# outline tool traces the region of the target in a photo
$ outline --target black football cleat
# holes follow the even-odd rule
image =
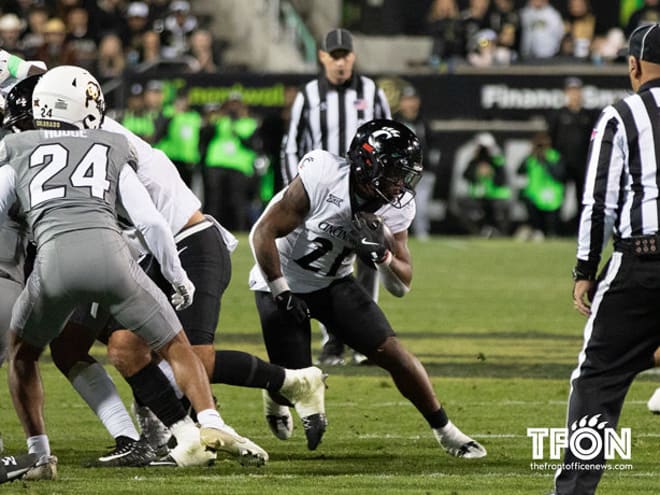
[[[21,477],[33,467],[35,466],[39,459],[39,455],[35,454],[22,454],[24,455],[12,456],[4,456],[0,457],[0,483],[12,481]]]
[[[315,450],[319,445],[326,430],[328,422],[325,414],[313,414],[301,418],[302,420],[303,426],[307,440],[307,446],[309,450]]]

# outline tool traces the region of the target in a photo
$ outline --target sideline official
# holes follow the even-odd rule
[[[589,428],[603,438],[605,428],[616,428],[625,396],[634,377],[640,372],[654,366],[653,354],[660,344],[658,325],[660,318],[660,199],[658,193],[660,182],[660,24],[642,26],[634,31],[629,42],[628,71],[633,94],[603,110],[592,135],[578,239],[577,264],[574,270],[575,284],[573,294],[575,308],[588,318],[584,331],[584,344],[571,380],[567,422],[570,433],[581,427]],[[565,451],[564,466],[574,467],[558,471],[555,481],[555,495],[589,495],[594,493],[602,475],[605,462],[603,448],[592,459],[582,460],[570,448]],[[596,273],[603,249],[610,237],[614,239],[614,253],[596,281]]]

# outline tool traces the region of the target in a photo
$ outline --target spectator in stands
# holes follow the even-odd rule
[[[565,32],[571,37],[573,48],[573,56],[581,60],[588,60],[590,56],[591,47],[595,34],[596,19],[592,12],[589,0],[568,0],[568,17],[565,24]]]
[[[565,105],[551,115],[548,120],[548,130],[552,147],[558,151],[563,158],[566,172],[566,179],[575,184],[576,203],[578,211],[577,220],[582,201],[586,168],[587,157],[591,134],[597,115],[583,107],[582,81],[574,77],[570,77],[565,80],[564,89],[566,100]]]
[[[161,120],[164,96],[162,82],[157,80],[151,80],[143,87],[138,84],[131,86],[129,96],[127,102],[127,108],[122,117],[122,124],[141,138],[150,144],[154,144],[157,133],[156,125],[165,123],[164,119]]]
[[[520,15],[513,0],[494,0],[491,11],[489,15],[489,28],[495,31],[498,35],[498,46],[504,47],[508,48],[511,52],[518,52],[520,29]]]
[[[477,32],[474,39],[470,44],[470,51],[467,58],[469,63],[474,66],[481,67],[486,67],[498,65],[510,65],[515,59],[515,52],[506,46],[500,46],[498,43],[498,37],[496,32],[491,29],[485,29]]]
[[[156,80],[151,80],[145,86],[143,98],[145,111],[154,113],[159,115],[163,110],[164,102],[165,98],[163,85],[162,81]]]
[[[518,45],[517,36],[519,30],[512,24],[507,23],[502,28],[500,32],[498,33],[496,54],[495,58],[499,61],[499,65],[506,65],[517,62],[519,56],[517,46]]]
[[[125,107],[120,119],[117,119],[123,126],[138,136],[146,141],[145,137],[153,135],[154,129],[154,121],[149,122],[144,118],[145,110],[143,85],[136,83],[130,86],[127,94]]]
[[[25,23],[16,14],[10,13],[0,16],[0,48],[5,50],[20,57],[24,56],[23,45],[21,39],[21,35],[25,27]]]
[[[154,138],[157,142],[156,147],[162,150],[173,162],[186,185],[191,186],[193,174],[200,164],[200,133],[202,122],[201,114],[190,107],[187,90],[180,90],[176,96],[173,106],[163,112],[163,120],[157,124],[157,134]]]
[[[162,55],[166,58],[175,58],[183,55],[189,50],[189,38],[192,33],[198,26],[198,22],[195,16],[191,14],[189,1],[176,0],[171,3],[170,8],[171,14],[164,19],[161,37]]]
[[[169,14],[171,10],[170,4],[172,0],[149,0],[150,9],[149,22],[152,25],[156,24],[163,21]],[[162,26],[158,29],[162,30]]]
[[[103,36],[99,44],[98,55],[95,65],[94,72],[100,83],[103,83],[111,79],[121,77],[126,67],[126,61],[121,40],[116,34],[109,33]]]
[[[85,0],[56,0],[55,2],[54,13],[55,17],[62,19],[66,19],[68,14],[71,10],[75,8],[82,7]]]
[[[150,29],[149,16],[149,6],[144,2],[131,2],[128,7],[126,12],[127,20],[126,28],[122,35],[122,40],[126,54],[127,62],[131,65],[138,63],[140,56],[140,50],[142,43],[144,33]]]
[[[625,58],[626,39],[623,30],[618,28],[612,28],[607,32],[605,36],[596,36],[592,45],[592,61],[597,64],[618,61],[623,62]]]
[[[205,187],[205,210],[232,231],[246,231],[249,227],[248,222],[251,199],[250,195],[251,181],[254,174],[253,166],[256,155],[251,140],[258,126],[257,120],[250,115],[248,107],[244,104],[240,93],[234,91],[221,106],[216,119],[211,118],[202,133],[202,148],[204,155],[205,176],[207,180]]]
[[[471,201],[466,208],[465,219],[469,233],[490,237],[510,234],[510,210],[511,191],[507,176],[505,159],[492,134],[488,133],[481,133],[476,136],[476,146],[473,154],[463,174],[463,178],[468,182],[468,193]]]
[[[644,0],[644,5],[639,9],[632,13],[627,24],[625,31],[626,38],[629,38],[633,31],[640,26],[660,22],[660,0]]]
[[[89,22],[89,15],[87,10],[81,7],[74,7],[66,14],[66,21],[67,35],[65,41],[75,53],[77,64],[89,70],[93,68],[97,53],[97,41],[96,34],[90,29]]]
[[[187,54],[194,58],[199,67],[197,71],[211,73],[216,72],[221,64],[217,46],[215,44],[213,36],[210,31],[202,29],[197,29],[190,35],[190,48]]]
[[[549,236],[555,236],[559,233],[560,219],[560,212],[564,198],[565,166],[562,157],[558,151],[552,147],[551,139],[547,132],[538,132],[532,139],[532,151],[524,160],[518,170],[518,174],[526,177],[527,182],[521,193],[521,198],[527,209],[529,223],[532,230],[531,235],[531,240],[541,240]]]
[[[435,184],[439,153],[432,149],[431,136],[428,124],[421,112],[421,99],[415,88],[411,85],[406,85],[401,89],[397,112],[393,115],[393,119],[403,123],[415,133],[421,144],[424,154],[423,159],[424,169],[422,177],[416,188],[416,213],[413,223],[413,232],[417,239],[428,240],[431,231],[429,210]]]
[[[468,43],[475,38],[476,34],[480,31],[489,28],[489,12],[490,0],[469,0],[469,4],[467,9],[461,12],[460,16],[463,27],[464,39]]]
[[[101,33],[110,30],[117,32],[123,32],[126,24],[124,12],[124,0],[98,0],[93,2],[86,2],[86,5],[89,10],[91,23],[96,33]]]
[[[552,57],[558,53],[564,32],[564,27],[562,18],[558,11],[549,4],[549,0],[528,0],[527,4],[521,11],[521,33],[520,54],[522,58],[527,60],[540,59],[546,59]]]
[[[138,64],[147,64],[156,63],[161,60],[161,43],[160,36],[155,30],[150,30],[145,32],[142,36],[138,60],[137,59]]]
[[[430,59],[431,65],[437,66],[441,63],[464,58],[466,53],[465,44],[466,44],[460,14],[456,0],[434,0],[429,11],[427,32],[432,37],[433,43]]]
[[[49,18],[49,11],[45,6],[36,4],[30,7],[27,16],[27,28],[22,37],[25,59],[34,59],[37,50],[44,42],[44,34],[45,26]]]
[[[58,18],[51,18],[46,24],[44,28],[44,44],[36,51],[36,59],[43,61],[49,69],[61,65],[77,65],[77,60],[75,51],[66,41],[66,28],[63,21]]]

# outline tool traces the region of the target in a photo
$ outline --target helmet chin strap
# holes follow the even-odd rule
[[[369,194],[369,190],[367,190],[367,186],[363,185],[356,180],[352,173],[350,182],[349,180],[351,208],[353,212],[362,211],[374,212],[388,202],[382,203],[380,195],[372,194],[368,197],[364,197]],[[370,189],[375,189],[372,185]]]

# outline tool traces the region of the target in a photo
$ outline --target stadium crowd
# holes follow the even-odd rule
[[[114,111],[125,126],[172,158],[184,180],[203,200],[205,210],[224,221],[231,230],[247,231],[271,196],[281,187],[279,146],[287,125],[295,87],[290,87],[283,112],[264,115],[251,108],[238,92],[228,99],[201,106],[190,105],[185,89],[175,91],[172,86],[156,79],[129,87],[125,107]],[[184,72],[218,73],[223,67],[222,42],[208,28],[212,19],[195,11],[191,2],[155,0],[129,2],[120,0],[8,0],[0,10],[0,48],[29,60],[43,60],[49,68],[70,63],[87,68],[103,83],[163,61],[180,61]],[[598,63],[621,60],[627,36],[637,25],[660,20],[660,0],[621,1],[621,19],[618,26],[603,27],[598,17],[603,8],[587,0],[418,0],[414,24],[408,15],[400,15],[396,25],[382,24],[380,31],[431,36],[434,44],[427,63],[436,68],[450,64],[470,64],[479,67],[517,63]],[[538,239],[559,234],[572,234],[576,227],[576,214],[568,222],[557,219],[566,192],[574,191],[578,205],[584,168],[578,157],[584,158],[586,148],[571,138],[577,136],[584,140],[596,116],[582,108],[581,82],[574,78],[566,89],[567,106],[547,117],[548,137],[530,135],[530,156],[522,163],[505,163],[498,142],[486,147],[475,146],[475,155],[466,170],[453,171],[461,175],[468,191],[457,230],[487,236],[517,234],[520,239]],[[420,219],[412,229],[421,240],[429,236],[430,228],[426,205],[432,198],[432,182],[430,193],[419,198]],[[344,14],[346,24],[369,33],[368,18],[374,14],[367,3],[346,1],[345,12],[351,4],[359,4],[360,20]],[[555,156],[551,174],[528,173],[548,161],[534,156],[533,143],[546,142],[548,155]],[[424,120],[424,104],[415,88],[407,84],[399,100],[418,106],[416,119]],[[428,133],[426,177],[437,172],[439,147]],[[513,202],[523,203],[528,221],[512,221],[510,211]],[[553,204],[534,204],[545,187],[559,194]],[[383,1],[381,8],[401,13],[402,1]],[[399,101],[389,101],[393,109],[399,108]],[[529,177],[546,181],[527,183]],[[475,135],[475,143],[485,138]]]
[[[209,16],[193,12],[190,2],[179,0],[155,0],[128,2],[121,0],[8,0],[0,9],[0,47],[27,59],[43,60],[50,67],[65,64],[73,64],[84,67],[96,75],[101,83],[120,76],[124,70],[138,68],[144,64],[152,64],[162,60],[182,60],[191,72],[216,71],[221,64],[221,42],[208,31]]]
[[[626,39],[635,28],[645,23],[657,22],[660,17],[660,3],[656,0],[624,0],[620,2],[597,2],[586,0],[421,0],[408,1],[390,0],[370,2],[347,0],[345,10],[349,13],[345,21],[350,29],[371,34],[391,35],[430,36],[433,40],[433,48],[427,63],[435,67],[465,63],[477,66],[507,65],[517,63],[605,63],[623,60]],[[616,23],[611,18],[613,13],[620,14]]]

